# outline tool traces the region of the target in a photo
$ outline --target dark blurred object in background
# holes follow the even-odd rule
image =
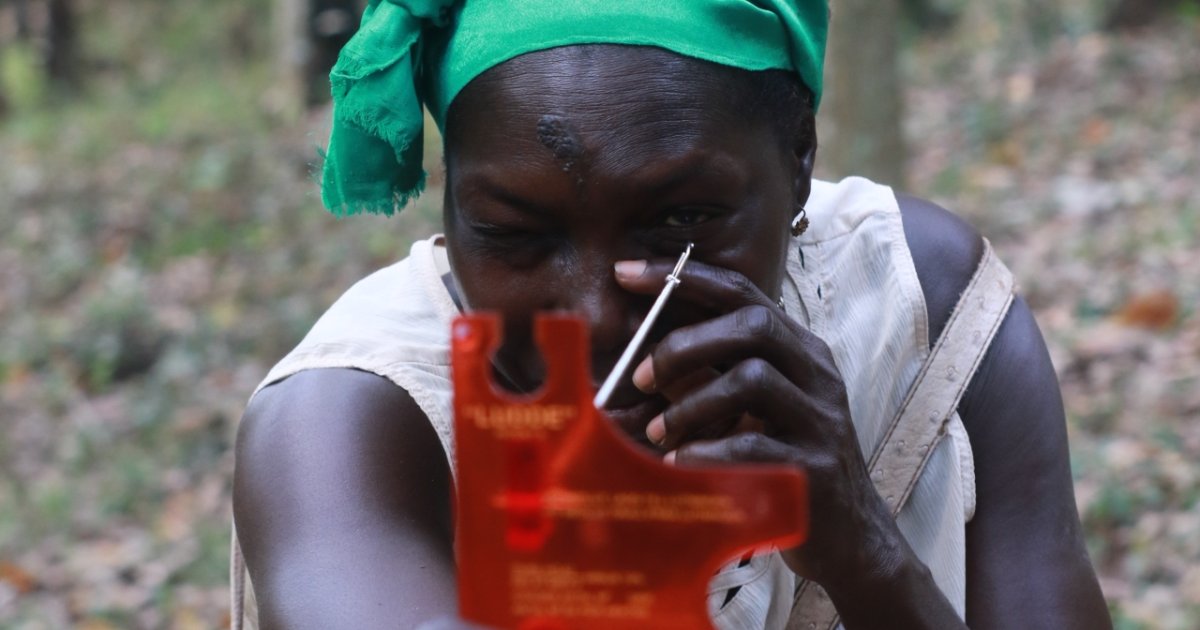
[[[289,96],[297,99],[308,109],[330,101],[328,74],[342,47],[357,30],[364,4],[364,0],[275,0],[275,18],[277,26],[277,56],[288,87]]]
[[[330,95],[328,75],[334,64],[342,47],[357,30],[362,11],[361,0],[309,0],[308,36],[312,46],[306,69],[307,83],[307,94],[306,103],[310,106],[329,101]]]
[[[901,5],[905,17],[920,30],[937,33],[945,31],[954,26],[958,20],[960,12],[939,3],[935,0],[902,0]]]
[[[75,13],[72,0],[10,0],[6,1],[0,0],[0,10],[7,4],[11,4],[11,18],[16,39],[33,44],[38,51],[47,77],[60,88],[72,88],[77,85],[79,77],[78,40]]]
[[[1200,0],[1116,0],[1105,21],[1105,28],[1111,31],[1148,26],[1157,19],[1168,13],[1168,10],[1181,8],[1190,1],[1200,8]]]

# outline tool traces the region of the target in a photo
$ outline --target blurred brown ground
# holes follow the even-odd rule
[[[273,361],[289,349],[323,309],[357,278],[404,255],[411,241],[438,229],[440,164],[430,158],[431,190],[400,217],[334,220],[319,209],[311,173],[327,114],[298,115],[273,80],[268,47],[260,43],[270,2],[155,3],[80,1],[83,89],[64,95],[38,80],[32,51],[0,38],[0,85],[6,104],[0,123],[0,628],[209,628],[226,624],[231,443],[244,400]],[[1078,503],[1102,583],[1120,628],[1194,628],[1200,626],[1200,255],[1200,18],[1183,10],[1142,29],[1115,34],[1101,30],[1103,3],[1075,0],[1057,2],[1053,28],[1034,29],[1020,1],[1005,0],[972,7],[945,33],[907,36],[904,56],[910,189],[968,217],[991,239],[1017,276],[1050,344],[1068,408]]]

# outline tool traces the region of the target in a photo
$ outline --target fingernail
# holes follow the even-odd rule
[[[668,465],[674,465],[676,457],[676,451],[672,450],[667,453],[663,456],[663,462]]]
[[[646,393],[652,393],[657,390],[654,376],[652,356],[647,356],[635,369],[632,378],[634,385],[640,390]]]
[[[645,430],[645,434],[650,441],[655,444],[661,444],[665,437],[665,422],[663,414],[659,414],[650,421]]]
[[[617,278],[624,280],[631,280],[640,277],[644,272],[648,263],[644,260],[633,260],[631,261],[618,261],[614,266]]]

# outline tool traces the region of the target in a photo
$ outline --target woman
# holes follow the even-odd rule
[[[495,365],[514,390],[533,390],[543,375],[528,327],[537,310],[569,310],[588,321],[597,382],[610,370],[683,246],[694,241],[696,250],[646,355],[607,411],[627,434],[676,465],[771,461],[803,467],[810,479],[813,522],[807,545],[725,567],[728,588],[711,593],[709,607],[719,627],[953,628],[1106,627],[1110,622],[1082,541],[1071,485],[1063,411],[1052,366],[1027,306],[1012,297],[1006,274],[977,233],[945,210],[856,178],[833,184],[811,180],[827,10],[820,0],[418,2],[373,2],[334,72],[335,125],[325,168],[325,201],[334,211],[391,210],[420,190],[421,103],[444,129],[446,165],[444,235],[416,244],[408,258],[360,282],[330,309],[300,346],[273,370],[247,408],[238,442],[235,507],[238,539],[259,601],[263,628],[409,628],[456,610],[450,505],[454,460],[449,427],[448,322],[460,310],[491,310],[505,316],[506,336]]]

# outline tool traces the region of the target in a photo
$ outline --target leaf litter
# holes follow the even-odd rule
[[[169,105],[130,106],[120,65],[98,72],[89,100],[0,118],[0,191],[0,411],[0,628],[228,627],[227,583],[233,438],[244,402],[268,367],[298,341],[322,310],[359,277],[406,254],[409,243],[438,229],[440,165],[436,154],[429,159],[432,188],[398,219],[331,220],[318,206],[311,174],[328,112],[295,117],[282,112],[277,91],[264,90],[265,51],[257,51],[224,86],[237,117],[208,106],[212,78],[143,71]],[[1120,628],[1193,628],[1200,624],[1200,343],[1200,185],[1200,23],[1192,16],[1130,33],[1106,33],[1078,20],[1077,2],[1065,4],[1077,21],[1042,42],[1010,37],[978,15],[945,34],[914,39],[905,53],[911,189],[967,217],[989,237],[1016,275],[1048,341],[1067,407],[1078,506],[1105,594]],[[114,24],[147,24],[131,3],[83,4]]]

